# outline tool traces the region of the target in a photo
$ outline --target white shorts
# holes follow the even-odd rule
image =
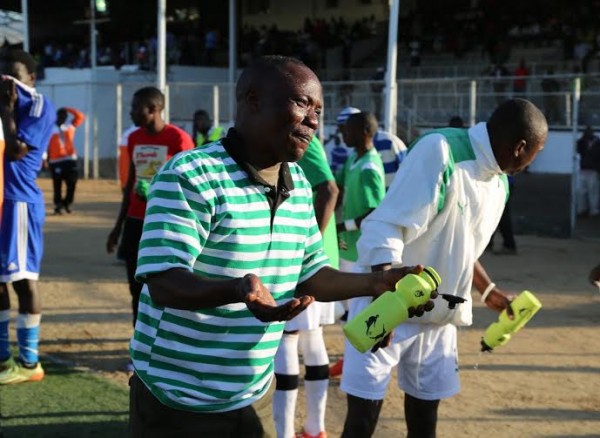
[[[334,324],[334,308],[335,302],[318,302],[314,301],[307,309],[291,320],[286,322],[284,330],[286,331],[309,330],[315,329],[322,325]]]
[[[437,400],[453,396],[460,391],[457,346],[457,331],[456,326],[449,324],[443,326],[428,324],[404,323],[397,327],[394,333],[391,345],[374,353],[359,353],[346,339],[342,378],[340,388],[347,393],[367,400],[383,400],[391,377],[392,368],[398,364],[398,384],[401,390],[416,398],[424,400]],[[350,303],[349,320],[371,302],[371,298],[354,298]]]

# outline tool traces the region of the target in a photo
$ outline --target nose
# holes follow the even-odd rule
[[[318,129],[319,123],[319,116],[314,109],[310,109],[307,113],[305,119],[305,124],[310,127],[314,130],[316,131]]]

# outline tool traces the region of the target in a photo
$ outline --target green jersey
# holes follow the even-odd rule
[[[344,190],[342,205],[342,220],[355,219],[364,215],[370,210],[376,208],[384,198],[385,192],[385,179],[382,161],[376,149],[372,148],[360,158],[354,151],[345,163],[343,168],[339,170],[336,176],[337,182]],[[340,232],[340,239],[346,243],[347,249],[340,248],[340,257],[354,263],[358,257],[356,245],[360,235],[360,230]]]
[[[315,135],[302,159],[298,163],[303,170],[307,179],[313,187],[313,202],[316,197],[314,190],[315,187],[322,183],[334,180],[333,174],[327,161],[324,149],[319,139]],[[329,259],[331,266],[337,269],[339,266],[339,254],[336,227],[336,221],[335,216],[333,213],[323,235],[323,250]]]

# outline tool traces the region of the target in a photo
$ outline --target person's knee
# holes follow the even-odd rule
[[[19,313],[31,313],[33,314],[40,313],[41,309],[40,301],[38,292],[37,281],[26,279],[11,283],[17,295],[19,303]]]

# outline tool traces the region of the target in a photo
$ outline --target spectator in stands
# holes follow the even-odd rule
[[[577,153],[579,154],[580,164],[577,211],[579,216],[584,216],[588,214],[593,216],[600,214],[600,187],[599,183],[600,161],[600,138],[595,135],[591,126],[587,126],[582,136],[577,142]]]
[[[541,87],[544,94],[543,98],[544,110],[547,119],[549,123],[553,123],[558,122],[560,118],[559,102],[560,96],[556,95],[560,90],[560,84],[557,79],[553,77],[554,73],[553,68],[548,68],[546,75],[541,82]]]
[[[71,205],[74,200],[76,185],[79,176],[79,172],[77,164],[77,154],[74,142],[76,128],[80,126],[85,120],[85,115],[81,112],[74,108],[64,107],[58,110],[56,116],[56,123],[48,147],[48,163],[53,182],[54,200],[54,213],[58,215],[62,214],[63,208],[67,213],[71,213]],[[62,197],[62,187],[64,181],[66,188],[65,198]],[[69,113],[73,117],[71,122],[67,123]]]
[[[194,113],[193,120],[193,127],[192,138],[194,141],[196,147],[221,139],[224,135],[224,129],[219,126],[214,126],[207,111],[200,109]]]
[[[516,95],[523,95],[526,93],[527,85],[527,79],[526,79],[529,75],[529,71],[525,63],[525,59],[521,59],[518,66],[515,70],[513,74],[515,77],[513,84],[513,90]]]
[[[501,64],[496,64],[491,68],[490,72],[490,76],[493,77],[492,84],[496,102],[499,104],[503,102],[506,98],[505,94],[507,83],[506,76],[510,76],[508,70]]]
[[[411,67],[419,67],[421,60],[421,44],[418,37],[414,36],[409,43],[409,51],[410,49],[409,62]]]
[[[371,78],[372,81],[374,81],[370,86],[373,96],[374,112],[375,116],[379,121],[381,118],[381,112],[383,93],[384,89],[385,69],[384,67],[378,67],[375,72]]]

